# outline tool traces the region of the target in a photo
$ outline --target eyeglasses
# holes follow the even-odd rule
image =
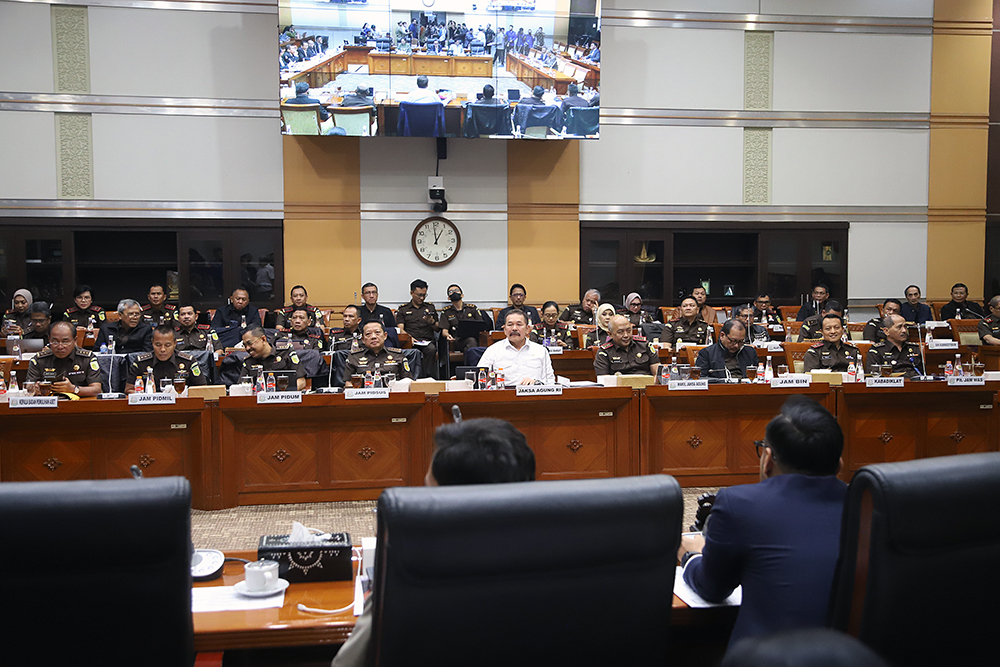
[[[755,448],[757,457],[760,458],[762,454],[762,449],[765,448],[765,440],[755,440],[754,443]]]

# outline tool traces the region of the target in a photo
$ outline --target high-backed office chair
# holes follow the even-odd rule
[[[782,321],[794,321],[797,315],[800,306],[777,306],[781,316]]]
[[[786,342],[782,344],[785,355],[785,363],[793,373],[800,373],[804,372],[804,356],[806,352],[816,341],[799,343],[795,342]]]
[[[282,122],[286,126],[288,134],[297,135],[320,135],[320,106],[316,104],[292,104],[280,103],[280,111]]]
[[[493,135],[502,135],[507,136],[512,134],[511,110],[508,104],[498,105],[490,105],[475,103],[471,103],[467,105],[463,131],[467,138],[483,137]]]
[[[978,332],[979,320],[966,320],[952,319],[948,321],[952,334],[953,339],[959,341],[959,345],[982,345]]]
[[[125,375],[127,371],[128,364],[127,355],[123,354],[118,354],[112,355],[97,355],[101,377],[102,387],[102,391],[107,392],[124,392],[126,381]]]
[[[372,631],[377,666],[413,665],[417,655],[440,666],[645,665],[664,665],[682,510],[681,488],[671,476],[653,475],[623,478],[441,487],[397,487],[386,490],[378,500],[378,545]],[[623,543],[612,535],[628,536]]]
[[[513,121],[516,132],[526,136],[541,138],[547,136],[550,130],[554,133],[560,131],[562,127],[562,112],[560,106],[534,105],[519,105],[515,107]]]
[[[399,105],[399,115],[397,127],[397,133],[401,136],[425,136],[442,137],[446,135],[444,105],[439,103],[432,102],[428,103],[418,103],[401,101]]]
[[[344,128],[348,136],[372,136],[372,126],[374,122],[373,106],[362,106],[360,107],[334,107],[329,109],[335,127]]]
[[[859,340],[864,340],[863,333],[868,322],[847,322],[846,325],[852,343]]]
[[[4,654],[13,664],[48,665],[83,664],[106,667],[143,665],[148,667],[191,665],[194,661],[190,566],[191,558],[190,516],[191,496],[188,480],[179,477],[136,480],[5,483],[0,486],[0,533],[8,536],[4,568],[0,568],[0,586],[6,602],[0,609],[0,625],[5,633]]]
[[[475,56],[479,56],[484,55],[485,51],[485,46],[483,41],[476,39],[478,40],[473,40],[470,44],[470,55]]]
[[[663,322],[668,322],[672,320],[676,314],[677,308],[672,307],[660,306],[660,312]]]
[[[830,617],[832,626],[860,639],[893,665],[922,665],[945,664],[978,665],[995,664],[996,650],[990,639],[1000,620],[995,598],[1000,588],[1000,524],[994,519],[1000,510],[1000,452],[934,458],[866,466],[856,473],[850,485],[842,523],[840,556],[834,580]]]
[[[941,314],[943,307],[949,303],[949,301],[926,301],[926,303],[931,309],[934,321],[941,321]]]
[[[595,135],[599,133],[599,118],[600,108],[596,107],[571,107],[567,109],[565,116],[565,126],[564,130],[567,135],[580,136]]]

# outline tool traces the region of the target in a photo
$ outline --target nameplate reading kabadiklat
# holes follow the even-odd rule
[[[389,388],[353,388],[345,390],[344,394],[346,399],[388,399],[390,392]]]
[[[959,342],[955,340],[943,339],[932,339],[928,346],[928,350],[943,350],[952,349],[957,350],[959,347]]]
[[[564,388],[560,385],[516,385],[516,396],[554,395],[562,395]]]
[[[173,393],[156,393],[152,394],[138,393],[131,393],[128,398],[128,405],[172,404],[176,404],[176,395]]]
[[[770,385],[772,388],[783,387],[810,387],[810,377],[775,377],[770,381]]]
[[[668,383],[668,390],[708,390],[708,379],[699,379],[697,380],[670,380]]]
[[[897,377],[867,377],[865,380],[866,387],[895,387],[902,388],[904,385],[904,378],[901,376]]]
[[[49,396],[45,397],[39,396],[11,396],[8,403],[10,408],[57,408],[59,399],[55,396]]]
[[[278,403],[282,404],[293,403],[302,403],[302,393],[297,391],[280,391],[278,392],[259,392],[256,396],[257,400],[257,404],[271,404]]]
[[[948,378],[947,382],[948,386],[985,386],[985,377],[981,376],[961,376],[955,377],[953,376]]]

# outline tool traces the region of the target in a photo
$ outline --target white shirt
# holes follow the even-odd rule
[[[524,378],[530,378],[547,385],[555,384],[555,378],[548,352],[545,347],[527,339],[519,351],[506,339],[492,344],[485,352],[478,365],[495,370],[502,368],[504,373],[505,384],[510,385],[517,384]]]
[[[405,98],[401,98],[403,101],[417,103],[428,103],[432,102],[443,103],[437,92],[428,88],[419,88],[409,93]]]

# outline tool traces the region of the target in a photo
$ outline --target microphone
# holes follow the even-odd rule
[[[130,468],[131,473],[134,479],[143,479],[143,474],[141,470],[138,466],[133,464]]]

